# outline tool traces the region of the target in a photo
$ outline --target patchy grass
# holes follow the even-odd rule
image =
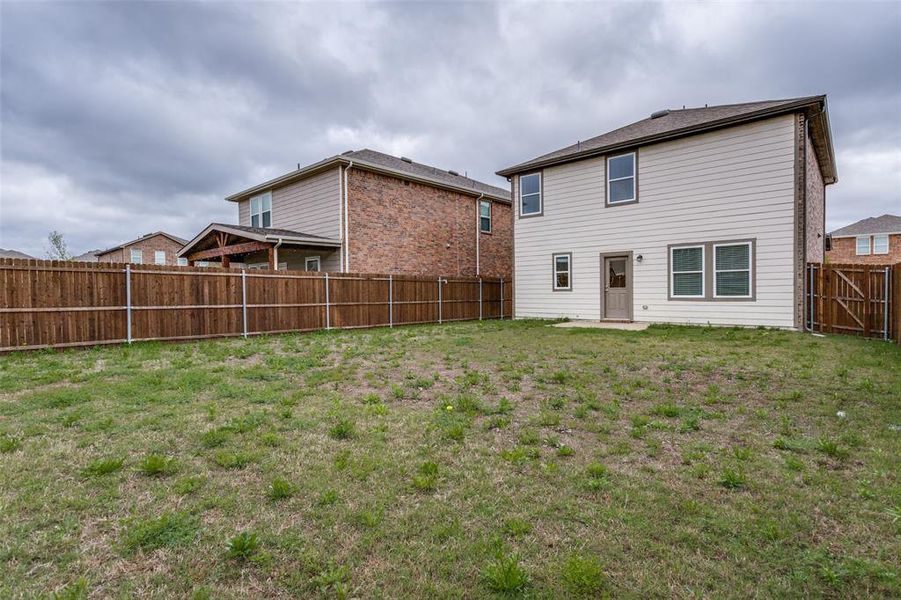
[[[180,344],[151,343],[77,351],[10,354],[0,358],[0,597],[492,597],[901,597],[901,484],[901,349],[881,342],[774,331],[656,326],[642,332],[549,328],[544,322],[487,322],[291,335]]]

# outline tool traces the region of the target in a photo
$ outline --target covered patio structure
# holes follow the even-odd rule
[[[187,259],[189,266],[201,266],[206,263],[218,263],[217,266],[256,269],[324,271],[339,271],[339,253],[341,241],[290,230],[212,223],[179,250],[178,257]]]

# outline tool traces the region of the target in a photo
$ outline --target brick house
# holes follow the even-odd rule
[[[512,270],[512,216],[510,191],[462,175],[367,149],[331,157],[225,198],[238,206],[238,225],[212,223],[183,247],[178,255],[193,264],[205,261],[221,262],[222,266],[346,272],[425,274],[496,277],[509,276]]]
[[[831,233],[831,248],[826,253],[826,260],[831,263],[895,264],[901,261],[901,216],[886,214],[879,217],[870,217],[841,228]]]
[[[157,231],[107,249],[95,252],[97,262],[171,265],[188,264],[184,261],[179,261],[177,255],[186,242],[186,240],[165,232]],[[82,260],[80,257],[74,260]]]

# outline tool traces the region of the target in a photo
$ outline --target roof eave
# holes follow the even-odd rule
[[[537,162],[528,161],[496,172],[498,176],[509,177],[517,174],[603,155],[623,149],[636,147],[679,138],[736,125],[755,121],[797,111],[820,104],[825,105],[825,94],[808,98],[773,108],[764,109],[734,117],[729,117],[709,122],[699,126],[690,126],[660,134],[656,134],[588,150],[565,156]],[[829,145],[831,150],[831,137],[829,137]]]

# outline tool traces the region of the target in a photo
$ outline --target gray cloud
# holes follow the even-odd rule
[[[225,195],[303,164],[352,148],[373,147],[505,185],[494,170],[637,120],[660,108],[828,93],[841,181],[827,191],[829,227],[901,208],[901,6],[897,3],[850,3],[765,5],[457,3],[312,4],[164,2],[1,3],[0,34],[0,245],[42,255],[47,230],[63,230],[74,250],[105,246],[160,228],[189,237],[210,221],[236,219],[235,207],[221,200]]]

